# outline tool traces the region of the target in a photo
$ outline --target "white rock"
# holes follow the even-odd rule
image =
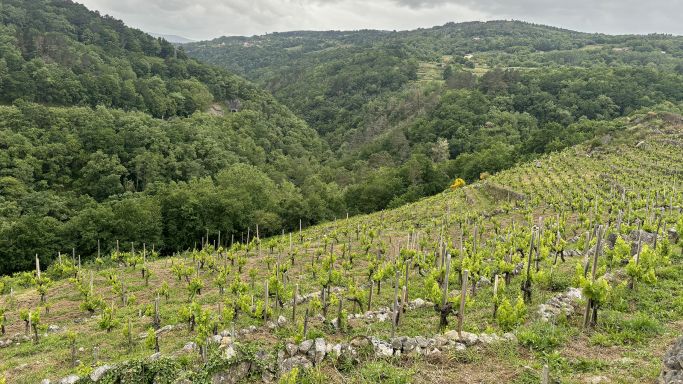
[[[305,340],[301,342],[298,349],[300,353],[306,354],[304,353],[306,353],[310,350],[313,345],[314,341],[312,340]]]
[[[229,360],[235,357],[237,354],[233,346],[234,345],[228,345],[224,353],[224,358],[227,360]]]
[[[104,365],[99,367],[98,367],[92,371],[90,375],[90,379],[95,382],[99,381],[108,371],[112,369],[112,367],[108,365]]]
[[[314,362],[316,365],[320,364],[323,360],[325,356],[326,352],[326,344],[324,339],[322,338],[317,338],[315,339],[314,348]]]
[[[502,337],[507,341],[512,342],[517,342],[517,338],[513,333],[507,332],[509,333],[504,333]]]
[[[80,380],[80,377],[76,375],[70,375],[66,377],[61,379],[59,383],[62,384],[73,384]]]
[[[287,323],[287,319],[282,315],[280,315],[277,320],[277,325],[278,327],[282,327],[286,325]]]

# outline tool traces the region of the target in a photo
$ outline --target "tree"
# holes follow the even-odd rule
[[[120,163],[119,158],[115,155],[109,156],[99,150],[89,156],[86,164],[81,170],[81,176],[80,185],[83,192],[88,194],[97,200],[101,201],[110,196],[123,192],[122,178],[126,175],[126,168]]]

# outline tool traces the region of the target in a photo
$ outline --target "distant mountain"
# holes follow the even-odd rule
[[[182,44],[194,42],[196,41],[182,36],[170,34],[162,34],[154,33],[150,32],[149,34],[155,37],[162,38],[173,44]]]

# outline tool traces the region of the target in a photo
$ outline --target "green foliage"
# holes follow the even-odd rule
[[[658,262],[656,253],[650,248],[648,244],[643,244],[641,249],[639,261],[637,263],[635,257],[630,259],[626,267],[626,272],[630,277],[636,281],[641,281],[650,284],[652,284],[657,281],[655,270]]]
[[[297,380],[299,376],[299,369],[298,367],[294,367],[293,369],[288,372],[281,375],[277,382],[280,384],[295,384],[298,382]]]
[[[497,311],[497,321],[500,327],[505,331],[509,331],[520,325],[524,322],[527,312],[526,306],[521,296],[518,296],[514,306],[510,302],[507,298],[504,298]]]
[[[116,317],[115,310],[113,306],[108,306],[103,308],[98,324],[101,329],[106,330],[108,334],[113,329],[119,325],[119,321]]]
[[[156,346],[157,341],[157,337],[155,331],[151,326],[147,331],[146,333],[145,342],[145,346],[149,349],[154,350]]]
[[[608,262],[609,267],[619,266],[622,261],[630,257],[631,246],[622,236],[618,235],[613,249],[607,251],[606,254]]]
[[[189,300],[192,301],[195,296],[195,295],[200,294],[202,288],[203,288],[204,284],[201,278],[197,276],[192,279],[188,284],[187,291],[188,289]]]

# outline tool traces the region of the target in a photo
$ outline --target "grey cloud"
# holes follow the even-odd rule
[[[205,39],[225,35],[247,35],[278,31],[309,29],[350,29],[369,28],[394,30],[433,26],[452,21],[461,21],[503,19],[516,19],[591,32],[620,33],[638,33],[661,32],[683,34],[683,25],[676,20],[683,10],[683,4],[679,1],[650,0],[646,2],[634,0],[385,0],[141,0],[79,0],[89,7],[121,19],[128,24],[147,31],[181,35],[196,39]]]

